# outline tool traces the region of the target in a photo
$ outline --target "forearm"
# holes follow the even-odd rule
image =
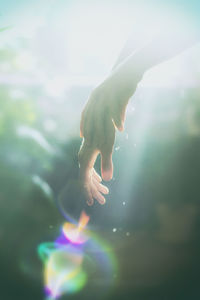
[[[127,90],[128,95],[126,96],[131,97],[135,90],[135,84],[139,82],[146,71],[155,66],[179,54],[199,41],[199,36],[194,32],[189,32],[189,29],[187,32],[183,31],[171,32],[167,34],[160,36],[153,40],[145,46],[137,51],[133,53],[120,64],[116,68],[111,75],[112,81],[118,86],[120,86],[123,91]]]
[[[141,48],[143,48],[146,43],[154,37],[155,37],[156,34],[153,29],[152,30],[150,25],[149,28],[141,27],[139,23],[136,28],[135,26],[134,28],[129,36],[118,57],[112,69],[112,71],[114,70],[125,60],[136,51]]]
[[[160,36],[141,49],[136,53],[129,57],[127,61],[127,65],[129,65],[130,71],[127,67],[127,72],[131,73],[131,69],[134,68],[134,64],[135,60],[139,61],[142,65],[144,72],[155,66],[172,58],[199,42],[199,37],[196,33],[180,31],[181,32],[176,32]]]

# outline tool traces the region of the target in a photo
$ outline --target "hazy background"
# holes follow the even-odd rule
[[[133,30],[137,45],[153,34],[155,28],[163,26],[179,17],[191,24],[196,18],[193,10],[189,11],[187,6],[180,6],[178,1],[172,6],[156,1],[147,2],[131,1],[17,1],[10,0],[0,4],[0,222],[0,296],[3,300],[44,299],[43,290],[42,265],[37,256],[37,245],[42,242],[54,240],[57,236],[61,225],[65,220],[58,208],[56,199],[65,198],[65,211],[72,216],[78,216],[82,210],[83,204],[76,193],[76,183],[78,172],[77,152],[80,146],[79,129],[80,113],[92,89],[105,78],[111,69],[129,35]],[[96,204],[91,210],[91,228],[111,244],[118,261],[119,269],[117,285],[109,287],[110,293],[103,297],[101,292],[107,286],[104,280],[100,286],[93,275],[88,284],[79,294],[63,297],[62,299],[127,299],[146,300],[199,299],[199,255],[200,187],[199,182],[200,160],[200,62],[200,46],[196,45],[180,55],[146,73],[128,107],[125,131],[117,135],[113,158],[115,167],[113,180],[108,184],[110,191],[106,205],[102,207]],[[99,169],[99,160],[96,167]]]

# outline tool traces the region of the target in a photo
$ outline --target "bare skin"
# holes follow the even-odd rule
[[[101,204],[105,204],[105,197],[101,194],[108,194],[109,192],[107,187],[100,183],[102,180],[98,173],[94,170],[94,166],[96,159],[99,154],[101,155],[101,173],[103,180],[108,181],[112,179],[113,173],[112,155],[115,138],[115,134],[116,130],[123,131],[124,127],[126,109],[130,95],[125,91],[124,93],[121,88],[119,89],[113,88],[112,86],[116,81],[115,75],[112,75],[93,91],[82,113],[80,129],[80,134],[84,139],[79,153],[80,173],[80,178],[83,185],[83,191],[88,205],[92,205],[95,199]]]
[[[123,126],[125,111],[123,115],[122,108],[112,105],[112,101],[106,101],[109,97],[101,97],[106,93],[102,90],[98,90],[93,92],[82,114],[81,123],[80,134],[84,139],[79,153],[80,173],[81,180],[84,184],[84,188],[86,191],[86,195],[88,205],[92,205],[95,198],[100,204],[105,204],[105,197],[101,194],[108,194],[109,192],[108,188],[101,184],[101,178],[94,169],[94,164],[98,155],[101,154],[101,173],[104,180],[111,180],[113,175],[112,151],[115,139],[115,132],[116,128],[122,131]]]
[[[102,179],[94,170],[94,166],[97,156],[101,154],[101,172],[103,180],[108,181],[112,179],[113,171],[112,155],[116,129],[123,131],[124,127],[126,108],[130,98],[134,93],[138,84],[142,78],[144,73],[152,67],[175,56],[194,44],[199,41],[199,37],[189,31],[181,30],[179,27],[178,30],[157,38],[149,43],[145,46],[136,52],[134,46],[132,52],[134,53],[130,54],[130,48],[127,53],[128,57],[122,57],[114,68],[112,72],[91,94],[82,113],[80,127],[80,136],[84,139],[79,152],[80,176],[80,180],[84,195],[88,205],[93,205],[95,199],[101,204],[105,204],[105,199],[104,195],[109,193],[108,188],[100,183]]]

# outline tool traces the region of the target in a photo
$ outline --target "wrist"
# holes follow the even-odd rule
[[[139,82],[141,81],[144,74],[145,70],[142,65],[142,64],[138,63],[138,61],[133,62],[133,61],[130,62],[127,60],[122,64],[111,74],[109,79],[111,83],[112,88],[115,92],[116,98],[120,100],[125,101],[125,103],[129,100],[134,93],[136,89]]]

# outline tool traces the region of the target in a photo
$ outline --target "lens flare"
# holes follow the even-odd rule
[[[78,292],[85,286],[88,278],[92,279],[96,273],[97,278],[94,280],[103,280],[106,288],[112,286],[116,276],[117,268],[117,264],[112,250],[109,246],[90,231],[86,229],[89,219],[85,212],[82,211],[78,224],[64,223],[61,229],[61,235],[53,242],[40,244],[38,248],[38,253],[44,265],[44,283],[46,296],[48,300],[52,300],[57,299],[64,294],[69,294]]]
[[[85,230],[85,228],[87,224],[89,221],[89,215],[88,217],[84,211],[81,214],[80,220],[79,221],[78,226],[74,224],[67,222],[63,225],[63,232],[66,238],[72,243],[77,244],[81,244],[85,243],[88,239],[89,238],[89,234],[88,230]]]
[[[54,250],[49,257],[45,265],[44,280],[45,285],[45,289],[47,293],[51,298],[55,299],[59,297],[65,293],[71,293],[79,290],[85,283],[86,279],[86,275],[81,269],[81,265],[83,260],[83,256],[81,252],[68,245],[69,246],[59,248]]]

